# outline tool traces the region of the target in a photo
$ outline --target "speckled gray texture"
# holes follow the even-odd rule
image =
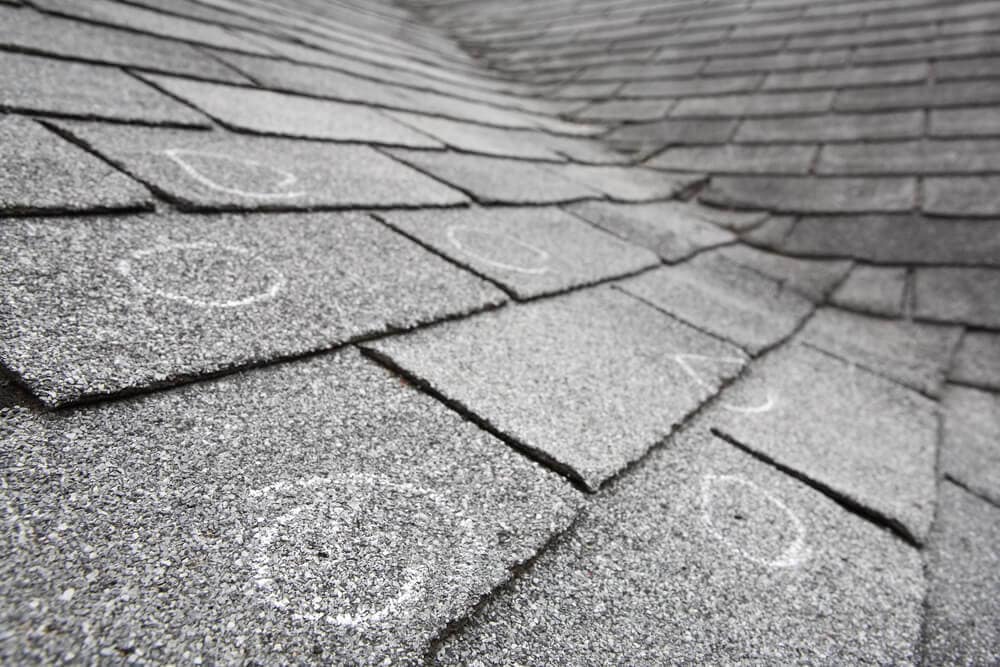
[[[1000,394],[950,385],[944,396],[944,431],[940,465],[943,472],[967,488],[1000,506]]]
[[[704,428],[691,428],[669,446],[654,453],[637,474],[624,479],[597,502],[570,535],[538,559],[530,570],[474,617],[470,624],[444,644],[437,656],[439,663],[466,665],[909,664],[915,662],[924,587],[919,553],[884,531],[843,510],[821,494],[707,434]]]
[[[914,279],[915,303],[915,316],[926,320],[963,323],[1000,330],[1000,301],[997,297],[1000,292],[1000,269],[944,267],[917,268]]]
[[[535,134],[522,131],[491,127],[430,116],[422,114],[393,111],[386,111],[387,115],[456,149],[466,151],[496,156],[557,161],[563,161],[562,157],[542,142]]]
[[[0,14],[0,44],[65,56],[140,67],[223,81],[250,83],[247,79],[231,68],[200,52],[193,46],[175,41],[43,14],[27,10],[1,9]]]
[[[418,663],[427,642],[450,620],[465,614],[481,595],[509,577],[509,567],[531,557],[551,535],[566,528],[579,505],[579,492],[350,349],[339,353],[124,401],[46,414],[0,407],[0,466],[7,509],[0,546],[0,660],[6,664],[124,662],[190,664],[335,664]]]
[[[940,393],[952,355],[961,335],[961,328],[878,318],[834,308],[825,308],[817,312],[802,331],[802,339],[829,352],[931,396],[936,396]]]
[[[677,202],[669,202],[635,205],[600,202],[584,202],[568,207],[570,211],[588,221],[624,239],[651,249],[667,262],[677,262],[703,249],[731,242],[736,239],[734,234],[707,221],[696,212],[693,206]]]
[[[968,331],[964,336],[955,355],[949,377],[955,381],[988,389],[1000,390],[1000,333],[980,331]]]
[[[747,360],[739,349],[712,338],[614,289],[601,287],[531,304],[520,305],[404,336],[388,338],[365,345],[518,443],[593,489],[646,452],[719,388],[722,381],[737,374]]]
[[[929,568],[930,580],[924,636],[925,665],[994,665],[1000,663],[1000,509],[947,482],[941,484],[940,502],[941,506],[930,544]]]
[[[747,447],[897,526],[919,543],[926,538],[934,511],[938,412],[934,403],[914,391],[810,347],[792,343],[778,349],[750,368],[749,374],[724,391],[718,403],[711,408],[707,423]]]
[[[442,146],[439,142],[402,125],[373,109],[365,106],[286,94],[266,90],[238,87],[159,75],[143,74],[143,78],[182,99],[229,127],[262,134],[332,140],[366,142],[386,145],[437,148]]]
[[[405,328],[503,302],[501,291],[426,251],[372,219],[359,214],[259,215],[200,217],[160,216],[6,221],[0,229],[0,360],[45,402],[54,405],[125,390],[172,382],[178,378],[323,349],[372,333]]]
[[[0,214],[148,208],[152,207],[152,196],[145,188],[96,157],[75,146],[31,120],[12,116],[0,116]]]
[[[893,317],[902,316],[907,277],[907,268],[900,267],[856,266],[832,296],[832,302],[845,308],[862,312]]]
[[[659,264],[659,257],[644,248],[632,245],[600,230],[557,208],[481,208],[385,213],[378,216],[393,226],[480,274],[498,282],[518,298],[529,298],[560,291],[637,271]]]
[[[851,262],[844,260],[818,260],[789,257],[744,245],[732,245],[721,249],[716,252],[734,262],[777,280],[782,284],[802,294],[814,302],[821,302],[851,269]],[[784,220],[781,218],[773,218],[772,220]]]
[[[613,200],[628,202],[639,202],[669,198],[685,187],[700,180],[700,176],[668,175],[661,172],[640,167],[575,165],[556,166],[549,167],[560,175],[603,193]]]
[[[449,152],[391,150],[391,154],[404,162],[470,194],[481,203],[533,204],[565,202],[591,198],[602,198],[602,193],[560,176],[545,165],[519,160],[453,153]]]
[[[373,207],[454,205],[468,201],[466,196],[366,146],[247,136],[220,131],[209,133],[85,123],[60,123],[63,127],[104,157],[120,165],[183,208],[194,209],[300,209],[361,206]]]
[[[697,327],[739,345],[752,354],[757,354],[788,336],[813,311],[813,304],[798,293],[784,288],[774,280],[734,263],[716,253],[706,253],[679,265],[665,267],[619,283],[620,288]]]
[[[207,126],[207,119],[202,115],[132,77],[115,67],[99,66],[13,53],[0,52],[0,110],[14,110],[91,118],[104,118],[159,124]]]

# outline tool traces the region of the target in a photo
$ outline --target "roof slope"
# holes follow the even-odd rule
[[[551,2],[296,0],[0,0],[0,619],[0,662],[412,664],[591,664],[859,662],[992,664],[1000,659],[1000,160],[1000,1],[558,0]]]

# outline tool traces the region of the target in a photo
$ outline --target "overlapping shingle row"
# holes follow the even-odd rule
[[[870,3],[578,1],[539,4],[419,3],[404,7],[345,1],[232,0],[38,0],[0,5],[0,429],[6,526],[0,580],[4,661],[395,663],[592,663],[988,660],[998,652],[996,634],[976,619],[995,613],[996,415],[1000,234],[994,220],[993,72],[997,3]]]

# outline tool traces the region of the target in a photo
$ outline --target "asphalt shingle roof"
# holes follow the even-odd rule
[[[0,662],[180,664],[584,664],[795,663],[992,664],[1000,662],[1000,6],[998,0],[509,0],[363,2],[359,0],[0,0]]]

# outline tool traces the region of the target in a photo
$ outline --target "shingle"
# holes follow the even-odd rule
[[[1000,597],[996,594],[1000,587],[1000,514],[997,507],[975,497],[952,484],[944,482],[941,489],[939,518],[930,547],[928,570],[930,579],[924,637],[924,654],[930,664],[991,664],[1000,660],[1000,633],[996,621],[1000,613]]]
[[[990,78],[994,77],[1000,69],[1000,56],[950,60],[945,60],[935,63],[934,68],[935,78],[942,79],[980,78],[978,77]]]
[[[720,94],[726,93],[747,92],[755,90],[763,77],[756,75],[750,76],[726,77],[704,77],[689,79],[667,79],[659,81],[636,81],[625,84],[617,94],[620,97],[634,97],[643,98],[654,97],[677,98],[695,95]]]
[[[816,169],[818,173],[831,174],[938,174],[992,172],[1000,171],[1000,140],[980,140],[949,141],[935,140],[828,145],[821,150]]]
[[[652,167],[718,173],[783,173],[804,174],[809,170],[816,147],[807,145],[751,146],[729,144],[720,146],[680,147],[669,148],[646,161],[646,165]]]
[[[931,396],[939,395],[952,355],[959,340],[961,332],[960,328],[917,323],[874,317],[835,308],[823,308],[802,329],[801,339],[832,354]]]
[[[917,269],[915,275],[915,313],[917,317],[933,321],[954,322],[992,328],[1000,328],[1000,300],[996,299],[1000,291],[1000,270],[979,268],[929,267]]]
[[[57,17],[49,16],[26,10],[0,9],[0,44],[9,47],[115,64],[128,65],[229,82],[250,83],[247,79],[230,68],[210,58],[188,44]]]
[[[838,114],[771,119],[748,119],[742,122],[735,136],[735,141],[772,143],[777,141],[790,142],[847,141],[918,137],[922,135],[923,121],[923,111],[878,114]]]
[[[916,192],[915,179],[901,178],[823,178],[752,176],[723,176],[713,178],[700,196],[703,201],[717,205],[756,208],[794,212],[854,213],[886,211],[906,211],[913,208]]]
[[[599,288],[548,300],[517,306],[409,335],[365,344],[394,364],[539,457],[594,490],[657,443],[743,365],[745,359],[738,349],[716,340],[614,289]],[[697,383],[689,377],[675,355],[703,355],[726,360]]]
[[[618,283],[621,289],[702,330],[739,345],[750,353],[756,355],[787,337],[812,311],[812,303],[794,291],[782,289],[780,283],[713,253],[701,255],[681,265],[667,267]]]
[[[1000,103],[1000,83],[994,80],[982,81],[953,81],[937,83],[932,86],[921,85],[895,86],[843,90],[838,93],[834,106],[835,110],[856,111],[901,109],[935,107],[957,107],[973,105],[988,105]]]
[[[648,458],[648,463],[618,484],[578,522],[577,529],[537,559],[530,571],[493,597],[465,626],[445,640],[437,656],[438,664],[515,664],[632,665],[675,664],[915,663],[924,589],[919,553],[840,507],[821,494],[709,435],[702,421]]]
[[[537,132],[528,132],[496,128],[406,112],[387,111],[386,114],[400,122],[440,141],[450,147],[460,150],[502,157],[562,161],[561,157],[553,150]]]
[[[310,209],[324,207],[347,207],[430,206],[453,205],[468,201],[464,195],[366,146],[268,138],[217,132],[210,133],[63,122],[60,126],[73,134],[107,159],[121,166],[184,209]]]
[[[664,118],[672,105],[671,101],[653,100],[623,100],[618,99],[595,103],[573,114],[575,118],[585,120],[610,121],[650,121]]]
[[[688,202],[691,210],[696,212],[697,217],[734,232],[739,233],[747,231],[763,223],[768,217],[768,213],[757,211],[745,211],[732,209],[703,206],[693,202]]]
[[[612,144],[642,154],[647,154],[664,146],[711,143],[725,143],[733,133],[738,121],[727,119],[698,119],[696,120],[670,120],[647,124],[626,125],[614,130],[604,138]]]
[[[856,66],[836,69],[805,70],[793,72],[770,73],[764,82],[763,89],[770,90],[817,88],[827,89],[848,87],[890,85],[923,81],[928,75],[928,66],[924,63],[907,63],[873,67],[864,67]]]
[[[721,395],[721,407],[712,410],[708,423],[744,446],[849,503],[882,518],[921,544],[926,537],[933,517],[937,439],[936,404],[916,392],[810,347],[789,344],[770,354]]]
[[[859,64],[911,60],[921,60],[982,55],[1000,50],[1000,40],[991,35],[978,35],[973,37],[952,37],[933,40],[919,40],[914,43],[858,48],[854,53],[852,62]]]
[[[804,254],[846,256],[878,263],[910,263],[985,264],[1000,265],[1000,238],[997,234],[995,223],[989,220],[929,218],[909,215],[868,215],[864,216],[842,216],[802,217],[782,242],[781,247],[790,253]]]
[[[833,303],[847,309],[872,314],[893,317],[902,316],[907,278],[907,269],[900,267],[884,267],[863,265],[855,267],[847,278],[832,296]]]
[[[627,156],[614,150],[603,142],[580,137],[556,135],[546,132],[540,132],[536,134],[535,139],[558,154],[566,157],[575,162],[603,165],[627,164],[632,161]]]
[[[403,125],[365,106],[310,98],[257,89],[238,87],[164,76],[144,75],[145,79],[203,111],[225,125],[237,129],[264,134],[346,141],[368,142],[389,145],[440,148],[440,143]]]
[[[503,302],[500,291],[429,253],[371,219],[355,214],[259,215],[176,217],[157,216],[9,221],[0,226],[0,292],[6,315],[0,324],[0,361],[41,399],[52,405],[168,383],[186,378],[328,348],[365,335],[410,327]]]
[[[391,154],[406,163],[468,193],[480,203],[505,203],[510,204],[553,203],[603,197],[600,193],[577,182],[561,177],[557,172],[539,164],[517,160],[443,152],[391,150]]]
[[[732,261],[771,278],[785,286],[802,294],[814,302],[823,301],[835,285],[839,284],[851,267],[851,262],[842,260],[817,260],[798,258],[770,252],[740,244],[721,248],[717,252]]]
[[[43,10],[74,17],[79,17],[178,40],[195,42],[217,47],[252,53],[269,54],[268,50],[218,25],[199,21],[110,0],[88,0],[85,4],[71,0],[33,0],[35,5]]]
[[[149,396],[56,413],[3,409],[5,493],[9,501],[31,510],[11,515],[3,530],[6,547],[0,570],[6,589],[0,604],[4,617],[25,630],[7,635],[0,650],[6,663],[103,662],[124,652],[140,662],[281,662],[291,657],[342,664],[417,662],[435,634],[511,575],[508,569],[523,562],[568,525],[579,504],[578,492],[351,350]]]
[[[712,58],[701,72],[708,74],[737,73],[744,72],[768,72],[790,70],[796,70],[817,67],[833,67],[846,65],[851,51],[845,49],[839,50],[819,50],[804,52],[787,52],[758,56],[747,56],[723,58]]]
[[[930,112],[929,135],[942,137],[959,136],[1000,135],[1000,115],[981,108],[934,110]]]
[[[703,177],[697,174],[668,174],[658,171],[641,167],[573,165],[553,165],[548,168],[566,179],[575,181],[604,194],[612,200],[628,202],[641,202],[672,197],[684,188],[700,181]]]
[[[952,216],[983,216],[994,217],[1000,214],[1000,176],[990,176],[986,177],[942,177],[928,178],[924,180],[924,196],[922,209],[929,214]]]
[[[794,93],[761,93],[753,95],[723,95],[708,97],[691,97],[680,100],[671,112],[671,117],[698,116],[762,116],[788,114],[819,113],[829,110],[835,93],[827,91]]]
[[[956,353],[949,376],[952,381],[994,390],[1000,390],[1000,333],[967,331]]]
[[[648,250],[631,245],[599,230],[558,208],[518,208],[474,209],[446,211],[419,211],[386,213],[379,216],[394,227],[472,270],[501,284],[518,298],[530,298],[628,274],[660,263],[657,256]]]
[[[736,239],[734,234],[707,221],[698,208],[678,202],[668,202],[638,205],[626,205],[603,202],[584,202],[567,208],[573,213],[607,231],[633,243],[649,248],[666,261],[673,262],[679,261],[704,249],[732,242]]]
[[[148,192],[137,183],[100,160],[30,120],[12,116],[0,116],[0,213],[7,215],[22,213],[58,212],[150,208],[153,202]]]
[[[966,488],[1000,506],[1000,394],[964,387],[950,386],[944,396],[944,422],[941,466],[943,473]]]
[[[208,125],[204,116],[160,93],[116,68],[78,63],[13,53],[0,52],[0,109],[26,111],[44,114],[103,118],[151,123],[200,126]]]

